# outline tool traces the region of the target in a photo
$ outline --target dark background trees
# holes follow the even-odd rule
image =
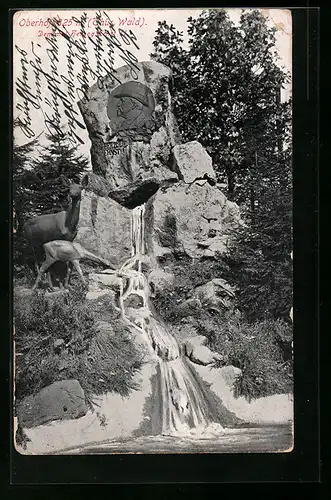
[[[41,214],[56,212],[66,209],[68,205],[68,182],[79,182],[82,175],[88,167],[88,161],[85,157],[78,153],[76,148],[69,145],[64,135],[48,135],[46,145],[41,145],[39,137],[19,147],[14,141],[12,162],[14,225],[14,264],[19,266],[30,263],[33,259],[22,232],[24,222],[31,217]]]
[[[238,303],[250,321],[261,320],[265,318],[288,318],[291,301],[292,279],[292,266],[290,255],[292,244],[291,227],[292,223],[291,166],[291,101],[281,102],[281,89],[289,80],[289,75],[277,63],[275,28],[270,28],[264,16],[257,10],[246,11],[241,16],[239,26],[233,23],[224,9],[204,11],[197,19],[188,18],[188,48],[183,47],[183,34],[177,31],[175,26],[160,21],[153,44],[152,58],[169,66],[173,72],[173,95],[174,109],[183,141],[199,140],[211,156],[218,181],[230,200],[237,202],[240,206],[246,225],[235,237],[228,261],[232,268],[231,281],[239,288]]]

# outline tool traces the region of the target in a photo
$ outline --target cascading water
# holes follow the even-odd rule
[[[224,430],[220,424],[213,422],[209,406],[194,374],[181,354],[180,349],[175,339],[152,313],[149,301],[149,290],[147,281],[142,271],[142,257],[144,253],[144,221],[145,205],[141,205],[132,210],[131,238],[132,256],[121,268],[119,274],[129,279],[126,290],[120,294],[120,305],[123,317],[127,322],[144,336],[149,346],[158,356],[162,404],[162,435],[209,437],[222,434]],[[143,304],[139,311],[139,315],[133,323],[128,315],[125,306],[125,300],[132,294],[140,296]]]

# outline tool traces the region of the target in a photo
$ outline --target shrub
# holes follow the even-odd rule
[[[242,376],[237,382],[237,394],[245,396],[248,400],[264,396],[291,392],[293,388],[293,366],[292,357],[285,357],[282,345],[285,337],[288,341],[292,336],[292,329],[287,323],[281,320],[266,320],[252,324],[241,322],[240,318],[233,318],[232,321],[227,321],[217,335],[215,331],[207,336],[209,345],[212,349],[225,355],[228,363],[241,369]]]
[[[27,298],[16,294],[14,299],[15,349],[15,367],[16,396],[18,400],[28,395],[35,394],[44,387],[58,380],[73,378],[78,380],[88,396],[113,391],[126,395],[134,387],[133,376],[141,365],[141,356],[137,351],[126,327],[116,316],[117,314],[109,300],[107,306],[112,329],[107,336],[99,330],[97,323],[99,315],[90,304],[84,302],[85,294],[84,288],[72,289],[70,294],[63,294],[55,299],[50,300],[41,292]]]
[[[166,270],[175,276],[174,283],[160,293],[156,294],[153,299],[153,303],[157,311],[165,321],[176,323],[180,318],[177,311],[177,307],[190,296],[190,293],[197,287],[206,283],[215,278],[220,278],[227,279],[229,270],[222,258],[200,261],[195,263],[192,259],[185,259],[180,264],[173,262],[167,266]]]
[[[252,318],[246,315],[245,311],[221,309],[217,311],[202,309],[193,311],[191,316],[183,318],[178,312],[178,306],[189,297],[193,289],[217,277],[221,277],[231,282],[231,270],[221,258],[213,260],[205,260],[195,265],[192,261],[178,265],[174,262],[166,268],[175,276],[174,283],[155,296],[153,303],[158,313],[170,326],[176,337],[182,337],[177,332],[181,329],[203,335],[207,338],[207,345],[214,351],[221,353],[224,357],[227,363],[239,367],[242,371],[242,376],[238,381],[236,389],[238,395],[242,395],[250,399],[280,393],[286,393],[292,391],[293,376],[292,372],[293,368],[291,348],[292,334],[292,325],[281,319],[266,319],[262,317],[252,323]]]

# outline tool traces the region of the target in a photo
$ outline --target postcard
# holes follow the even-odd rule
[[[144,453],[287,453],[293,449],[292,220],[292,89],[291,12],[284,9],[227,9],[19,10],[13,15],[13,260],[14,441],[16,450],[23,455],[72,455]]]

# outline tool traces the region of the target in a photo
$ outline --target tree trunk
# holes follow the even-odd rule
[[[233,169],[228,169],[227,172],[227,179],[228,187],[227,196],[230,201],[233,201],[234,197],[235,189],[235,176],[233,171],[231,170]]]
[[[253,187],[251,187],[250,190],[250,208],[252,215],[254,215],[255,209],[255,191]]]

